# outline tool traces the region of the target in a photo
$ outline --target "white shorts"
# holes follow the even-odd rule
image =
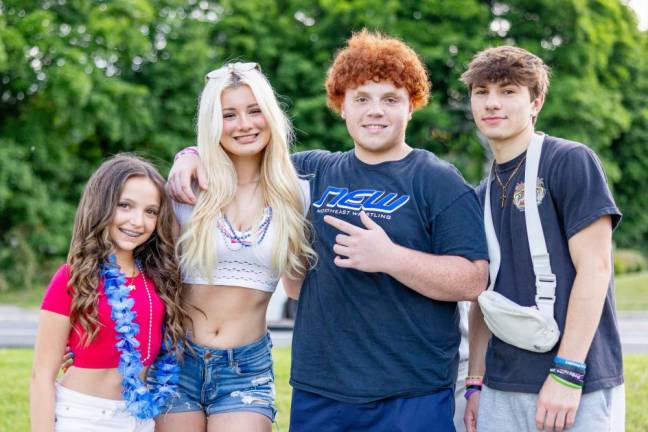
[[[55,432],[154,432],[155,422],[151,419],[141,421],[125,410],[127,402],[96,397],[68,389],[56,383]]]

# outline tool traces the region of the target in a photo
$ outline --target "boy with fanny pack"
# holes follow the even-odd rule
[[[532,430],[623,431],[625,409],[621,345],[616,322],[611,264],[612,234],[621,217],[609,190],[601,164],[594,152],[582,144],[534,132],[534,124],[542,107],[549,82],[549,70],[540,58],[521,48],[505,46],[484,50],[475,56],[461,78],[470,91],[472,113],[478,129],[487,139],[495,157],[490,175],[476,190],[486,210],[485,220],[491,264],[491,286],[470,309],[470,360],[465,420],[468,431],[528,431]]]

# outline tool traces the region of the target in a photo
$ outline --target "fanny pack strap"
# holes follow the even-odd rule
[[[536,294],[535,299],[538,310],[549,319],[553,319],[555,299],[556,277],[552,270],[537,206],[537,177],[544,134],[534,134],[527,150],[525,172],[524,209],[528,241],[535,276]],[[492,167],[487,182],[484,210],[484,220],[490,261],[489,266],[490,280],[489,289],[493,291],[501,262],[500,246],[494,228],[491,210],[490,194],[493,171]]]

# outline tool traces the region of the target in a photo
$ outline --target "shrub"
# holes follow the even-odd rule
[[[640,251],[632,249],[617,249],[614,254],[614,270],[616,275],[619,275],[627,273],[638,272],[648,270],[648,261]]]

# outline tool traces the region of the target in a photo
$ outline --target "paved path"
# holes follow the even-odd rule
[[[38,321],[39,311],[35,309],[26,309],[11,305],[6,305],[0,304],[0,348],[30,348],[34,346]],[[292,335],[292,323],[282,321],[269,324],[274,346],[281,347],[291,345]]]
[[[25,309],[10,305],[0,305],[0,348],[13,347],[33,347],[38,319],[38,310]],[[619,324],[624,354],[637,353],[648,354],[648,312],[627,312],[619,314]],[[274,346],[290,346],[292,337],[291,327],[288,322],[269,323]]]
[[[0,347],[32,347],[34,343],[36,330],[38,322],[38,310],[26,309],[21,308],[11,305],[0,305]]]
[[[648,312],[627,312],[619,314],[619,328],[621,336],[623,351],[624,353],[635,353],[648,354]]]

